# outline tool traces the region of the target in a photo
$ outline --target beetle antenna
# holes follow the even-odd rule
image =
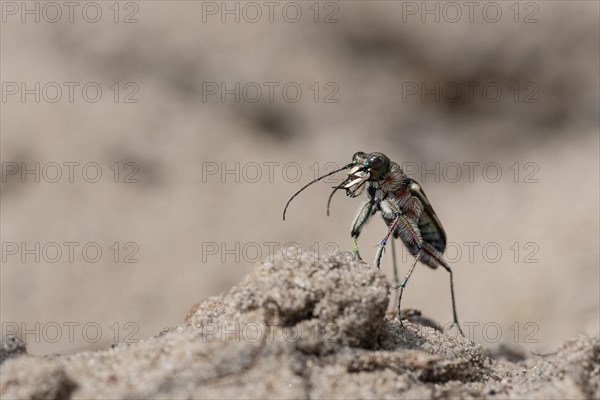
[[[321,180],[338,172],[342,171],[351,167],[355,164],[349,163],[343,167],[321,176],[308,183],[295,193],[292,196],[287,202],[283,212],[283,219],[285,222],[285,217],[287,209],[292,200],[301,192],[305,189],[312,184],[317,182]]]
[[[330,214],[330,204],[332,200],[333,196],[337,190],[341,189],[341,187],[339,186],[333,187],[333,189],[334,189],[329,196],[327,204],[327,216],[331,215]]]

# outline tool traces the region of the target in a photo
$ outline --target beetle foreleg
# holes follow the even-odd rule
[[[359,252],[357,240],[362,230],[367,223],[374,212],[373,207],[373,202],[369,200],[362,204],[352,224],[351,235],[353,242],[353,251],[355,256],[359,261],[363,261],[361,256]]]

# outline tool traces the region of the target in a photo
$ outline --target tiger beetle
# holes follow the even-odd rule
[[[395,238],[400,238],[407,249],[415,258],[407,274],[399,284],[394,285],[392,289],[399,289],[397,300],[397,318],[402,326],[400,309],[403,292],[418,261],[434,269],[441,266],[449,272],[451,296],[454,322],[460,333],[464,336],[457,317],[452,270],[442,256],[446,246],[446,235],[441,223],[419,183],[406,175],[398,164],[392,161],[385,155],[379,152],[369,153],[359,151],[353,155],[352,162],[336,170],[321,176],[305,185],[288,200],[283,212],[284,221],[288,206],[297,195],[312,184],[338,172],[349,169],[346,179],[338,186],[334,186],[327,203],[327,216],[329,212],[331,199],[337,190],[344,189],[347,196],[354,198],[361,194],[366,186],[368,198],[361,206],[352,224],[351,231],[354,255],[359,261],[364,262],[359,252],[357,240],[362,230],[373,215],[379,210],[388,228],[387,233],[378,246],[374,263],[380,270],[380,263],[386,245],[391,235]],[[392,247],[394,279],[398,284],[398,276],[394,240],[390,243]]]

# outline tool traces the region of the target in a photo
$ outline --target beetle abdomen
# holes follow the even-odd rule
[[[418,223],[418,227],[421,233],[422,238],[424,242],[429,243],[430,245],[441,253],[443,253],[445,249],[446,245],[445,239],[443,234],[438,228],[427,212],[423,212],[420,217]]]

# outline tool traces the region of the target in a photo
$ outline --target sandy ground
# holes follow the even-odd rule
[[[494,354],[486,354],[482,347],[452,332],[443,333],[419,324],[405,321],[403,327],[394,319],[385,318],[389,289],[385,275],[378,270],[353,261],[350,253],[338,253],[321,261],[305,256],[293,263],[280,259],[258,266],[242,282],[223,295],[210,298],[194,307],[186,319],[187,323],[166,329],[151,339],[128,346],[124,344],[105,351],[79,353],[74,355],[37,357],[25,355],[15,343],[2,344],[3,360],[0,393],[5,399],[171,398],[391,398],[484,398],[573,399],[596,398],[600,395],[600,342],[597,337],[582,336],[569,340],[552,354],[527,356],[502,348]]]
[[[65,91],[55,103],[51,91],[22,97],[5,84],[1,106],[1,222],[0,315],[3,335],[12,333],[26,341],[29,354],[38,355],[105,349],[116,343],[140,341],[181,322],[191,303],[229,290],[259,262],[295,243],[322,256],[337,249],[350,250],[349,225],[360,202],[341,195],[334,197],[331,217],[325,217],[325,202],[336,178],[315,186],[292,202],[286,222],[281,221],[281,211],[289,196],[311,179],[349,161],[355,150],[383,151],[421,181],[452,242],[447,255],[455,271],[459,316],[472,329],[474,342],[492,351],[501,344],[539,353],[552,353],[568,338],[598,334],[600,310],[598,76],[598,2],[535,2],[539,9],[522,7],[517,19],[507,2],[499,2],[503,16],[494,24],[476,14],[474,22],[425,19],[406,13],[401,2],[345,2],[320,11],[317,24],[309,3],[301,3],[304,18],[293,24],[283,19],[235,22],[203,13],[203,2],[143,2],[120,11],[117,24],[109,3],[102,3],[102,19],[92,24],[76,13],[74,22],[21,21],[20,10],[6,14],[1,29],[1,81],[33,88],[55,82]],[[405,305],[442,324],[451,322],[447,275],[418,265],[406,292]],[[369,262],[386,230],[377,219],[368,226],[359,244]],[[238,103],[234,95],[208,95],[215,82],[230,88],[250,84]],[[102,87],[102,98],[94,103],[79,90],[89,82]],[[287,84],[301,88],[303,96],[294,103],[279,90]],[[492,101],[479,90],[486,85],[503,90],[497,101]],[[65,82],[77,82],[73,103],[68,100]],[[39,183],[33,174],[21,176],[21,167],[33,169],[40,163]],[[391,282],[391,255],[388,250],[382,268]],[[54,162],[62,167],[62,179],[52,184]],[[278,83],[273,102],[267,97],[267,82]],[[254,83],[263,89],[264,96],[252,103]],[[435,94],[409,93],[424,84]],[[68,178],[68,163],[77,163],[72,184]],[[399,264],[404,273],[412,261],[405,255]],[[47,362],[52,371],[63,368],[57,360]],[[472,99],[467,96],[469,82],[477,85]],[[458,85],[463,92],[457,99],[450,92]],[[72,261],[66,244],[76,242]],[[133,12],[135,23],[120,23]],[[96,165],[103,175],[93,182]],[[332,12],[337,22],[322,21]],[[103,253],[97,261],[94,252],[98,247]],[[533,12],[536,22],[523,20]]]

